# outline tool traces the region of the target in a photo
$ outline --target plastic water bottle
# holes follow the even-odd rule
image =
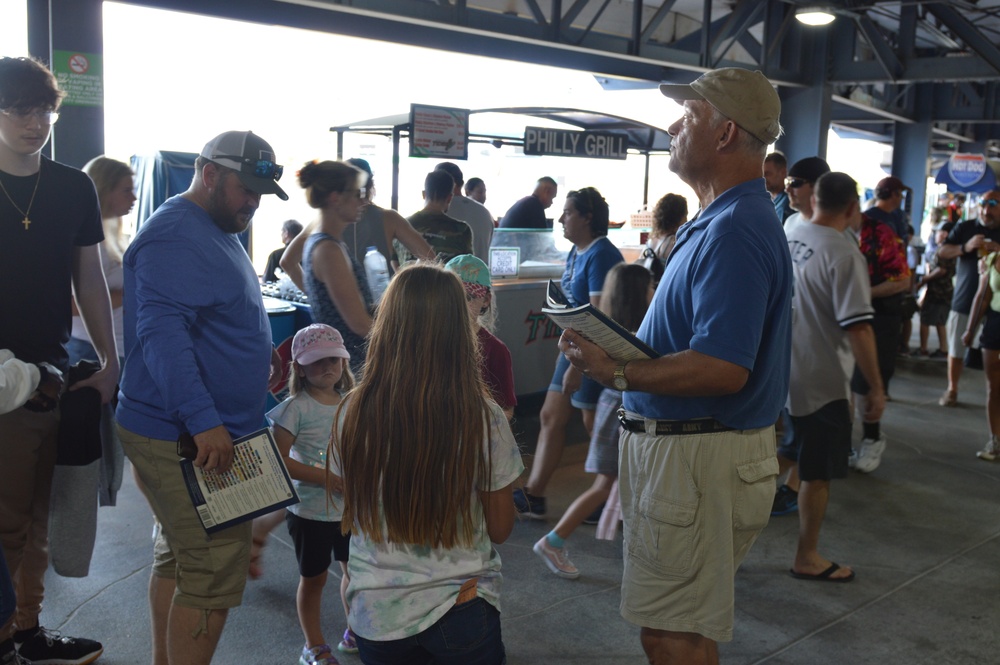
[[[388,284],[389,279],[387,263],[383,255],[379,252],[375,246],[369,246],[364,257],[364,265],[366,274],[373,299],[376,304],[380,301],[383,294]]]

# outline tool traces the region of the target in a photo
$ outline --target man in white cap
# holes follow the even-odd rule
[[[125,364],[117,412],[121,441],[159,524],[149,589],[153,665],[202,665],[210,663],[230,609],[240,604],[249,564],[251,525],[249,521],[207,536],[186,489],[178,461],[178,439],[191,434],[198,449],[194,464],[206,470],[228,471],[233,459],[233,440],[261,428],[269,379],[278,370],[268,321],[254,267],[235,235],[247,229],[264,193],[289,198],[276,183],[282,172],[268,143],[251,132],[230,131],[208,142],[195,162],[195,175],[189,190],[163,203],[140,229],[124,257]]]
[[[684,115],[667,130],[672,138],[670,168],[697,193],[702,209],[681,230],[638,336],[661,355],[659,359],[619,362],[569,329],[560,338],[560,348],[577,367],[597,381],[623,391],[620,487],[626,551],[621,607],[622,617],[641,626],[641,641],[650,663],[717,664],[717,642],[732,640],[735,572],[769,518],[778,468],[773,427],[788,393],[792,277],[788,245],[761,176],[766,148],[780,135],[780,103],[774,88],[760,72],[729,68],[708,72],[689,85],[660,85],[661,92],[683,104]]]

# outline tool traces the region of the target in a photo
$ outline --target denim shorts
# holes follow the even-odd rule
[[[499,611],[481,597],[468,602],[456,605],[431,627],[414,636],[392,641],[376,641],[356,636],[362,662],[368,665],[396,665],[402,662],[411,665],[504,665],[506,661],[504,646],[502,640]]]
[[[587,377],[583,377],[581,387],[571,395],[571,403],[573,407],[592,411],[596,409],[599,397],[604,388],[601,384]],[[553,376],[547,391],[562,393],[563,377],[570,366],[570,361],[560,352]]]

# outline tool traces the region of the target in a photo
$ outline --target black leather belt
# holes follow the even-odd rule
[[[693,420],[679,421],[656,420],[655,435],[681,435],[714,433],[732,431],[736,428],[725,425],[714,419],[697,419]],[[631,432],[646,433],[646,424],[644,420],[627,418],[623,409],[619,409],[618,416],[623,428]]]

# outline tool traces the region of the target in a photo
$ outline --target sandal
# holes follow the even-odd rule
[[[939,400],[938,402],[940,406],[948,407],[952,407],[956,406],[957,402],[957,392],[950,390],[946,390]]]
[[[248,571],[248,577],[253,580],[261,578],[263,574],[263,569],[261,565],[262,551],[267,542],[267,536],[260,538],[254,537],[252,541]]]

